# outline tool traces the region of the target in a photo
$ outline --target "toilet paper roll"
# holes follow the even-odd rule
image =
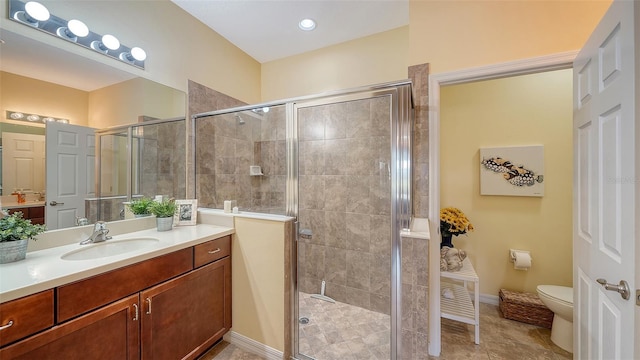
[[[528,270],[531,266],[531,261],[532,261],[531,257],[529,253],[525,252],[516,251],[515,253],[514,251],[515,257],[514,264],[514,268],[518,270]]]

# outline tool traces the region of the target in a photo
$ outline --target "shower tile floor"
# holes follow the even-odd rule
[[[349,360],[372,359],[388,360],[390,352],[390,316],[351,305],[339,302],[333,303],[314,298],[309,294],[299,292],[299,317],[308,317],[309,323],[299,325],[299,352],[319,360]]]

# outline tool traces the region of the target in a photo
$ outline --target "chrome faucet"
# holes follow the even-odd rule
[[[94,230],[92,235],[87,239],[81,242],[80,241],[80,245],[84,245],[92,243],[96,243],[105,241],[111,239],[112,237],[106,235],[109,233],[109,229],[106,229],[107,223],[103,221],[97,221],[94,225]]]

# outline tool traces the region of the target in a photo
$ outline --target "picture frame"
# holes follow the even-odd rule
[[[176,208],[174,215],[174,224],[179,226],[184,225],[195,225],[197,220],[197,199],[187,199],[183,200],[175,200]]]
[[[544,145],[530,145],[528,146],[520,146],[485,148],[480,148],[480,195],[486,195],[544,197]]]

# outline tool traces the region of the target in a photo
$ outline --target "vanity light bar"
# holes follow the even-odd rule
[[[26,25],[44,32],[56,37],[72,42],[78,45],[141,69],[145,69],[146,52],[139,47],[130,48],[120,43],[116,37],[110,34],[101,35],[90,31],[82,21],[75,19],[68,21],[49,13],[46,7],[35,1],[29,1],[25,3],[19,0],[9,0],[9,19],[16,22]]]
[[[30,123],[43,123],[45,124],[49,122],[55,122],[67,124],[70,123],[68,119],[59,118],[55,118],[50,116],[46,116],[35,114],[26,113],[15,111],[6,111],[6,119],[17,121],[24,121]]]

